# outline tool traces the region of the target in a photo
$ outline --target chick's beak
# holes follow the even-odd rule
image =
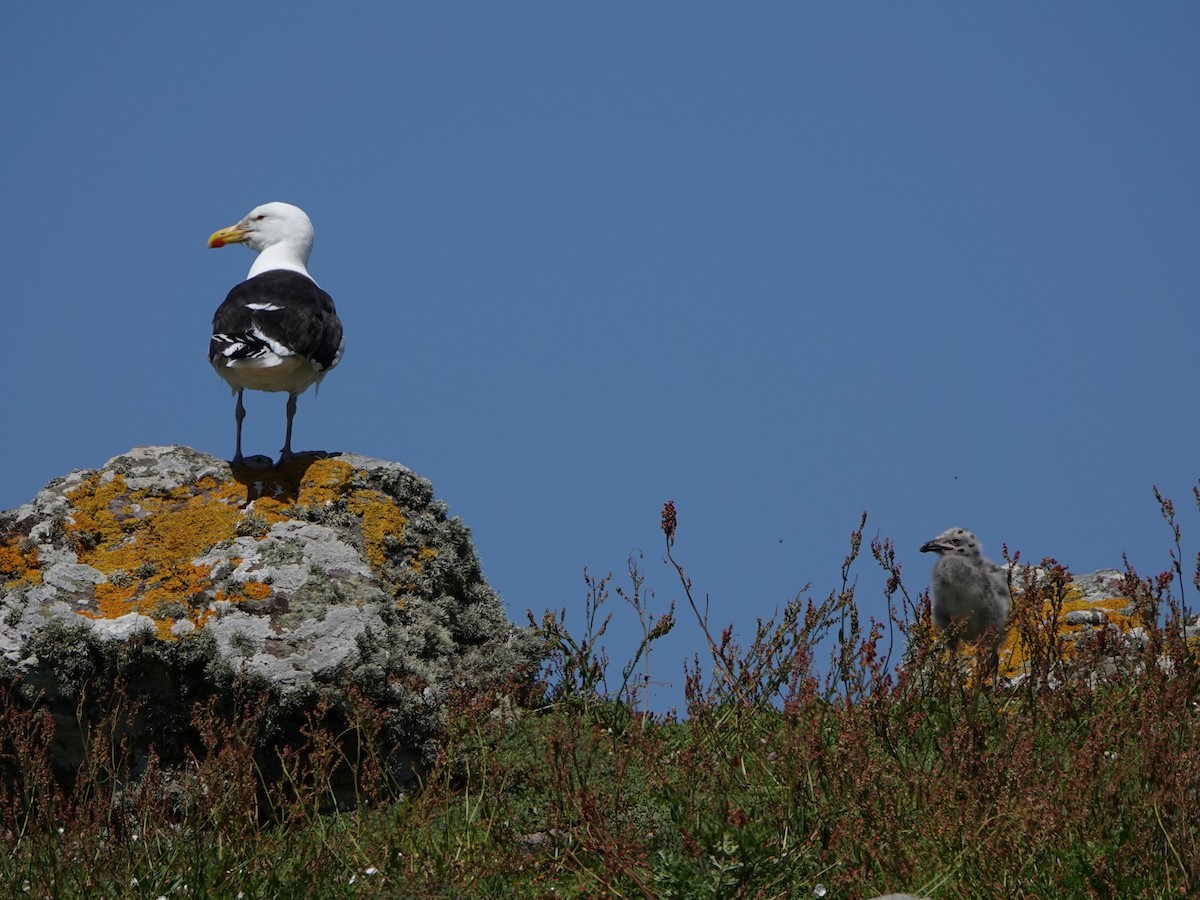
[[[920,552],[940,552],[945,548],[935,540],[927,542],[920,547]]]
[[[244,242],[249,235],[250,231],[239,224],[219,230],[211,235],[208,240],[208,248],[219,248],[231,243],[239,243]]]

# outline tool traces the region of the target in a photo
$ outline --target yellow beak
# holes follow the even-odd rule
[[[235,225],[219,230],[212,234],[208,240],[208,248],[219,248],[227,244],[244,242],[250,232],[239,225]]]

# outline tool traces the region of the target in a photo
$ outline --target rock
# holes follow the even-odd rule
[[[412,761],[432,754],[446,701],[455,689],[478,689],[513,678],[531,679],[540,665],[540,646],[531,630],[514,626],[482,574],[467,528],[434,498],[431,483],[398,464],[352,455],[294,457],[278,470],[237,466],[185,447],[137,447],[94,470],[80,470],[53,481],[25,506],[0,514],[0,680],[17,685],[28,701],[46,703],[67,732],[82,701],[93,701],[119,681],[141,705],[130,732],[138,748],[181,753],[193,705],[251,684],[269,696],[274,717],[265,730],[281,732],[319,702],[335,709],[357,691],[385,712],[396,743]],[[69,767],[77,760],[65,748],[58,762]]]
[[[1008,581],[1013,599],[1007,635],[999,650],[1000,682],[1014,687],[1025,682],[1035,672],[1031,665],[1031,654],[1047,647],[1048,636],[1029,646],[1024,631],[1031,626],[1045,635],[1052,628],[1063,663],[1074,657],[1081,648],[1098,649],[1109,659],[1097,668],[1097,675],[1115,675],[1135,662],[1136,653],[1146,642],[1143,613],[1127,594],[1129,589],[1125,575],[1117,570],[1105,569],[1082,575],[1070,575],[1066,570],[1053,566],[1014,566],[1007,564],[1000,567]],[[1061,672],[1042,676],[1048,685],[1055,686],[1061,682]],[[963,652],[964,671],[969,671],[969,658],[976,648],[968,646]],[[902,665],[911,667],[913,659],[911,648],[906,650]]]
[[[525,851],[532,853],[551,849],[556,846],[563,846],[571,843],[569,834],[559,829],[552,828],[548,831],[539,831],[524,835],[519,839],[518,844]]]
[[[1123,579],[1122,573],[1112,569],[1103,569],[1089,574],[1073,576],[1072,585],[1078,595],[1077,599],[1082,602],[1089,603],[1095,603],[1117,597],[1122,595],[1121,583]],[[1103,624],[1101,622],[1091,624]]]
[[[1084,625],[1099,626],[1103,625],[1109,620],[1103,611],[1098,609],[1078,609],[1066,613],[1064,620],[1065,624],[1075,626]]]

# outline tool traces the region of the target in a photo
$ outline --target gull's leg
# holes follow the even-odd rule
[[[297,407],[297,395],[291,392],[287,404],[287,421],[285,443],[281,453],[280,462],[281,462],[294,455],[291,446],[294,415]]]
[[[235,412],[236,424],[236,448],[233,463],[241,463],[243,459],[241,446],[242,430],[242,426],[246,413],[243,403],[243,390],[239,389],[237,392],[237,400]]]

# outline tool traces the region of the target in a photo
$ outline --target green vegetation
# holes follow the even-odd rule
[[[1066,573],[1050,560],[1040,566],[1049,575],[1016,591],[1013,634],[1022,675],[980,687],[969,651],[948,656],[928,624],[928,597],[909,596],[887,540],[868,548],[885,573],[891,620],[860,622],[854,591],[865,517],[852,535],[839,590],[819,602],[800,595],[745,641],[712,628],[674,554],[675,512],[669,503],[662,516],[668,559],[678,569],[691,625],[702,633],[710,652],[686,670],[686,719],[648,715],[642,708],[653,644],[677,625],[673,608],[656,616],[648,609],[638,559],[630,560],[628,586],[589,576],[584,633],[572,635],[551,612],[538,623],[549,661],[539,684],[454,698],[434,763],[417,782],[396,780],[399,765],[383,715],[364,698],[310,714],[299,741],[270,744],[257,728],[264,711],[249,692],[238,702],[196,704],[187,758],[167,761],[122,752],[123,695],[119,685],[92,699],[92,708],[109,710],[77,724],[88,736],[86,757],[75,778],[57,777],[48,758],[57,723],[10,688],[0,694],[0,825],[5,845],[0,882],[35,897],[546,897],[550,896],[836,898],[905,891],[932,897],[1182,897],[1200,894],[1200,699],[1195,655],[1182,634],[1183,567],[1148,580],[1128,571],[1121,587],[1144,627],[1132,640],[1125,624],[1077,641],[1061,639]],[[631,661],[609,666],[600,646],[613,613],[636,618],[644,639]],[[907,646],[902,668],[888,658],[888,632]]]

